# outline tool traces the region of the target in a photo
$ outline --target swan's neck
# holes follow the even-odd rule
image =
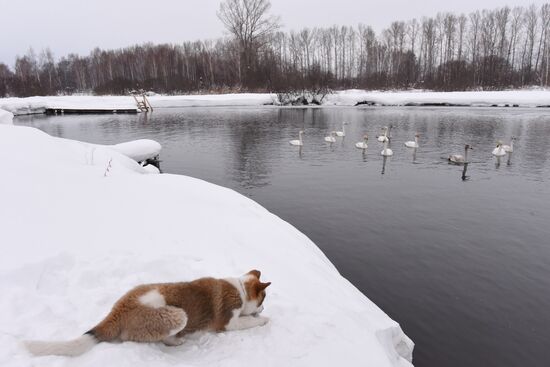
[[[302,133],[299,133],[299,140],[301,144],[302,142]]]
[[[514,140],[511,140],[510,146],[511,150],[512,148],[513,150]]]
[[[386,141],[388,140],[384,141],[383,150],[386,151],[388,147],[388,141]]]
[[[415,136],[415,143],[418,143],[418,137]]]
[[[344,135],[345,133],[345,124],[342,125],[342,131]]]
[[[467,162],[468,160],[468,149],[466,148],[465,150],[464,161]]]

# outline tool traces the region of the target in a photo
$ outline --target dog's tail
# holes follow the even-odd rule
[[[27,341],[23,342],[24,345],[30,353],[36,356],[54,355],[67,356],[78,356],[88,351],[100,342],[92,333],[89,332],[75,339],[67,341]]]
[[[54,355],[67,356],[78,356],[90,350],[97,344],[101,342],[111,342],[118,339],[120,335],[120,321],[116,311],[111,311],[104,320],[81,336],[75,339],[67,341],[24,341],[23,344],[30,353],[36,356]]]

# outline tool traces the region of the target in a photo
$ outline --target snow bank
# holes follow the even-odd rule
[[[550,91],[543,90],[531,91],[527,90],[509,91],[483,92],[431,92],[421,91],[399,92],[369,92],[362,90],[347,90],[328,95],[323,104],[327,105],[353,106],[359,103],[388,106],[441,105],[447,105],[481,107],[500,106],[537,107],[541,106],[550,107]]]
[[[528,90],[493,92],[429,92],[421,91],[399,92],[369,92],[361,90],[348,90],[336,92],[326,96],[323,105],[334,106],[353,106],[359,103],[388,106],[425,105],[452,105],[482,107],[491,106],[550,107],[550,91],[542,90],[532,91]],[[48,97],[8,98],[0,99],[0,109],[10,111],[16,115],[39,113],[44,113],[46,108],[65,109],[116,110],[137,108],[134,99],[129,96],[55,96]],[[277,94],[263,94],[245,93],[243,94],[203,95],[192,95],[170,96],[155,95],[148,98],[153,108],[202,107],[229,106],[257,106],[278,104]]]
[[[275,104],[277,103],[277,95],[273,94],[251,93],[245,93],[241,94],[204,95],[159,96],[159,95],[148,97],[151,104],[154,108],[185,107],[197,107],[232,106],[257,106]]]
[[[101,110],[114,110],[137,109],[135,101],[132,96],[109,96],[105,97],[101,96],[37,96],[37,97],[15,98],[17,97],[0,99],[0,109],[8,110],[15,115],[40,114],[45,112],[46,108],[65,109],[78,109]]]
[[[10,156],[3,163],[0,191],[3,195],[0,207],[0,290],[0,365],[5,366],[166,366],[410,366],[413,345],[397,324],[340,275],[324,255],[306,236],[253,201],[231,190],[188,177],[172,175],[149,175],[134,161],[110,148],[52,137],[34,128],[0,125],[0,154]],[[235,332],[198,334],[189,337],[182,346],[171,348],[156,344],[101,344],[82,356],[74,359],[52,356],[32,359],[19,344],[22,339],[61,339],[76,337],[102,319],[116,300],[128,289],[140,283],[188,280],[203,276],[221,277],[239,275],[253,268],[262,269],[264,279],[272,282],[263,313],[272,320],[265,327]]]
[[[48,96],[44,97],[10,98],[0,99],[0,108],[11,112],[16,115],[38,114],[44,113],[47,108],[58,109],[64,109],[115,110],[134,109],[137,107],[134,98],[130,96]],[[235,106],[258,106],[275,103],[278,96],[270,94],[254,94],[198,95],[166,96],[158,95],[147,97],[153,108],[190,107]]]
[[[111,148],[133,159],[137,162],[145,161],[145,160],[154,158],[159,155],[162,148],[160,143],[153,140],[145,139],[141,139],[132,141],[118,144],[111,146]]]
[[[6,124],[10,125],[13,123],[13,119],[14,115],[10,112],[0,109],[0,124]]]

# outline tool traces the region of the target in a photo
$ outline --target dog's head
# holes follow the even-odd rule
[[[260,281],[261,272],[257,270],[252,270],[247,273],[243,275],[242,280],[245,292],[246,292],[246,299],[245,304],[241,315],[255,315],[261,313],[264,309],[263,305],[266,295],[266,288],[272,283],[270,282],[264,283]]]

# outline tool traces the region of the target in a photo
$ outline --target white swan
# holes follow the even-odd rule
[[[495,149],[492,152],[493,155],[499,157],[506,155],[506,152],[502,146],[502,141],[497,141],[497,145]]]
[[[332,143],[336,142],[336,138],[334,136],[336,132],[335,131],[331,131],[330,135],[324,138],[325,141],[331,143]]]
[[[355,144],[356,148],[366,150],[368,147],[367,143],[368,139],[368,135],[366,133],[363,138],[363,142],[358,142]]]
[[[342,137],[346,136],[346,125],[350,125],[349,124],[348,122],[343,122],[342,125],[342,131],[336,131],[336,136]]]
[[[404,143],[406,147],[411,148],[417,148],[419,147],[418,140],[419,135],[417,132],[415,135],[415,140],[413,141],[408,141]]]
[[[303,146],[303,141],[302,136],[304,133],[304,131],[299,131],[299,139],[297,140],[293,140],[289,141],[290,144],[296,146]]]
[[[335,132],[338,137],[345,137],[346,135],[345,129],[345,125],[346,125],[350,124],[347,122],[343,122],[342,127],[342,131],[337,131]]]
[[[459,164],[463,164],[468,163],[468,150],[472,149],[469,144],[465,145],[465,153],[464,155],[458,154],[453,154],[448,157],[448,161],[452,163]]]
[[[516,139],[517,138],[513,137],[511,139],[510,145],[502,145],[502,148],[508,153],[513,153],[514,146],[514,142]]]
[[[382,128],[382,130],[384,134],[382,135],[377,136],[377,140],[380,142],[385,142],[389,140],[388,137],[388,126],[387,128],[386,126]]]
[[[393,155],[393,151],[389,148],[388,147],[388,141],[385,141],[384,143],[384,147],[381,153],[381,155],[387,157],[387,156],[391,156]]]

